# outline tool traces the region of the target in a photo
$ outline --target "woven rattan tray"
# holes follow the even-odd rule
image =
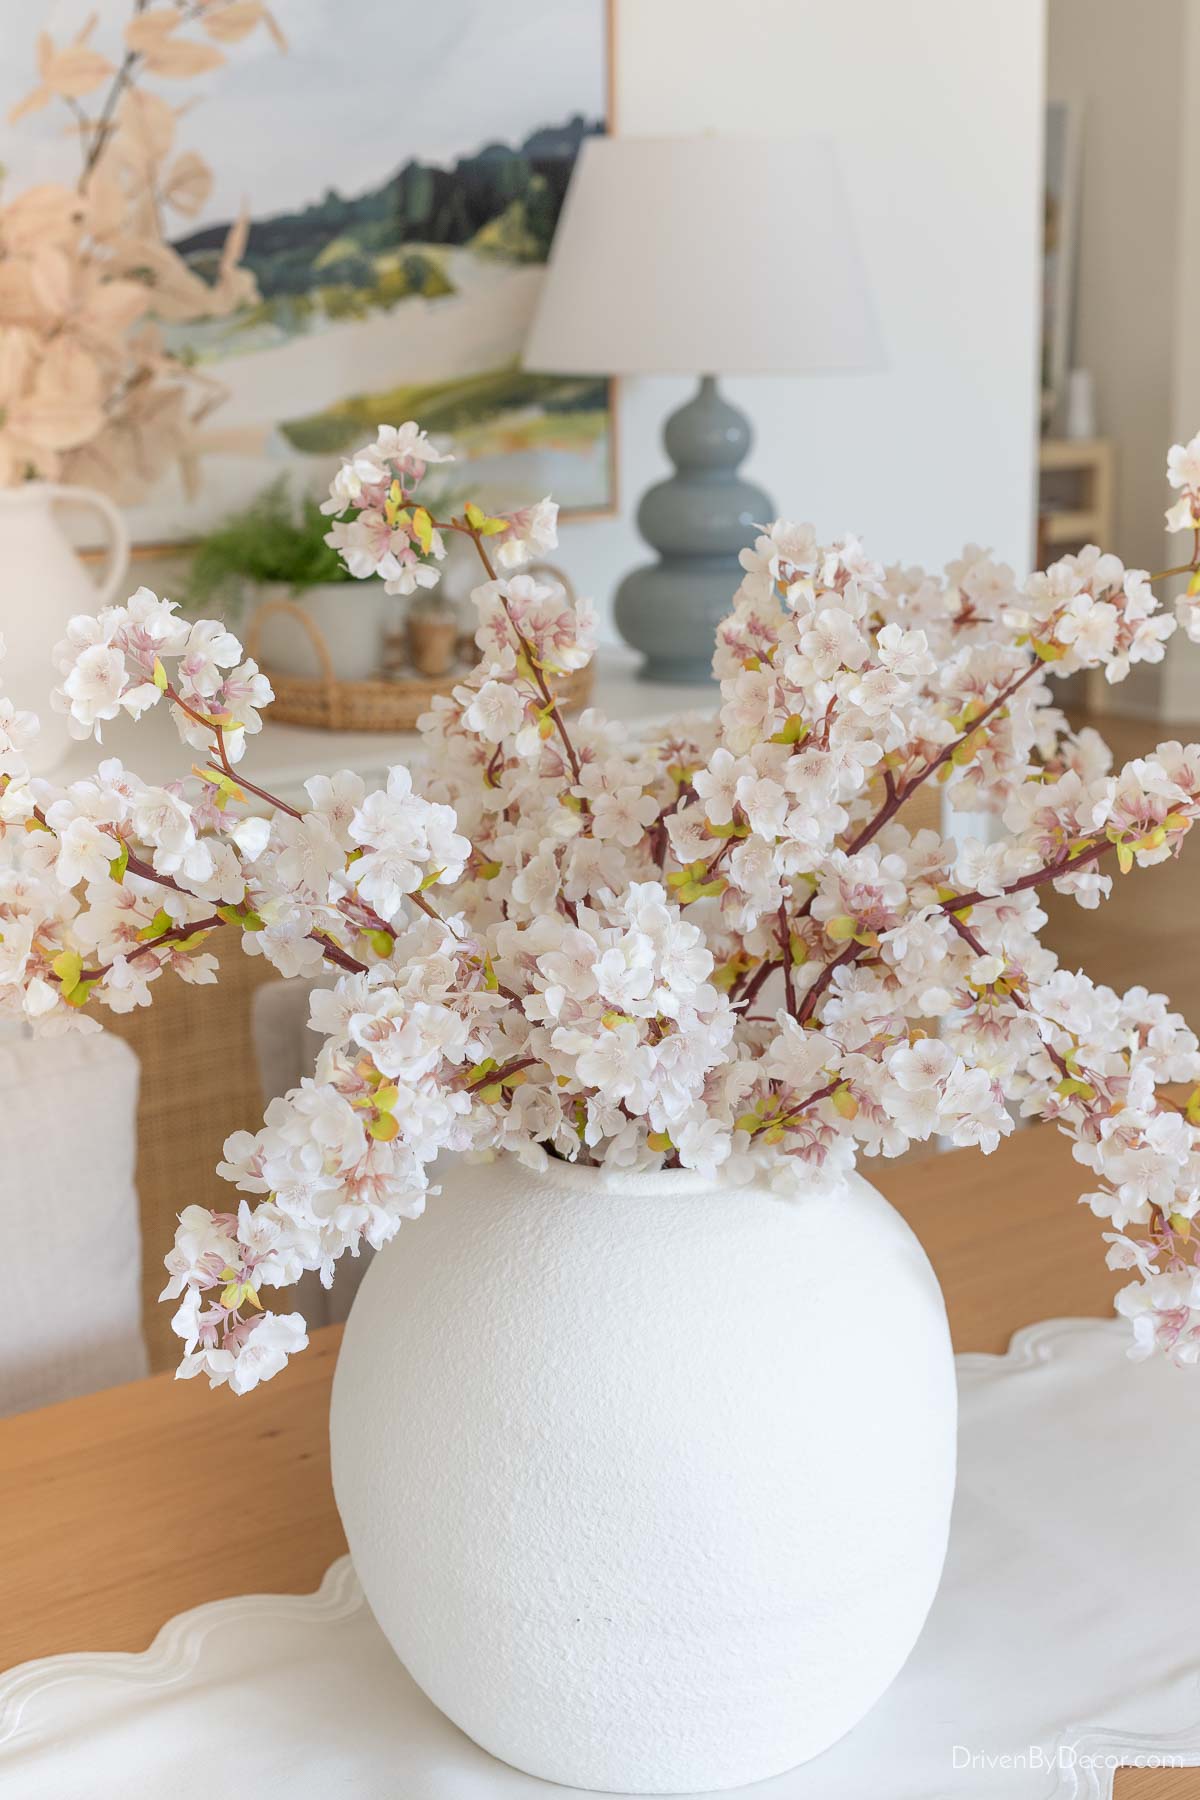
[[[320,673],[310,676],[289,675],[263,664],[276,696],[270,712],[273,721],[320,729],[369,732],[412,731],[436,695],[446,694],[469,673],[478,655],[471,637],[461,639],[462,660],[444,675],[429,677],[413,672],[394,677],[350,681],[337,678],[325,638],[313,619],[292,601],[275,597],[260,604],[246,633],[246,653],[257,660],[263,622],[273,614],[285,614],[309,637]],[[594,676],[591,665],[555,681],[555,691],[565,711],[573,711],[588,703]],[[539,569],[571,589],[561,571],[544,566]]]

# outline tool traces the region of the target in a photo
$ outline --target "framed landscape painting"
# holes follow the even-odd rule
[[[258,298],[230,316],[168,326],[170,342],[222,385],[226,396],[202,428],[199,493],[188,497],[174,470],[127,512],[136,542],[157,545],[194,538],[285,473],[299,492],[322,490],[340,454],[373,437],[377,423],[415,417],[460,460],[446,469],[446,502],[470,482],[503,507],[554,493],[566,511],[610,511],[615,502],[610,382],[604,379],[526,374],[518,362],[574,160],[585,137],[606,130],[609,107],[609,26],[607,0],[511,0],[501,16],[484,0],[368,0],[348,12],[320,0],[282,0],[275,10],[288,42],[282,55],[265,36],[187,89],[199,101],[181,121],[181,135],[211,166],[216,180],[203,211],[171,239],[196,273],[215,266],[230,223],[244,211],[251,221],[244,262],[257,280]],[[72,37],[91,9],[57,0],[36,9],[0,0],[5,55],[0,76],[0,119],[31,83],[37,29]],[[57,122],[47,113],[0,125],[0,159],[10,195],[36,180],[74,180],[77,164]],[[132,1],[102,0],[102,17],[124,19]]]

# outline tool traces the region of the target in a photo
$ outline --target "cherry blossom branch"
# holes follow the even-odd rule
[[[191,898],[198,898],[193,895],[171,876],[160,873],[130,850],[123,839],[115,839],[119,846],[124,848],[126,856],[126,871],[140,878],[150,881]]]
[[[545,679],[533,648],[513,617],[506,598],[502,597],[501,604],[524,654],[545,707],[559,735],[576,784],[581,781],[581,764],[564,722],[555,696]],[[434,521],[435,528],[453,530],[470,538],[489,580],[495,583],[498,579],[496,570],[484,547],[482,533],[466,523],[451,521],[447,527]],[[585,797],[581,805],[585,813],[591,810]]]
[[[217,721],[190,706],[173,686],[168,684],[164,691],[164,699],[177,707],[188,717],[212,734],[214,740],[215,758],[210,757],[210,766],[216,772],[224,775],[236,786],[252,794],[274,808],[297,820],[303,817],[300,811],[269,791],[250,781],[232,763],[227,751],[223,726]]]
[[[220,927],[225,922],[218,914],[200,921],[171,927],[160,934],[133,947],[124,960],[130,964],[155,950],[176,942],[188,939],[195,935],[210,932]],[[113,964],[109,963],[95,968],[81,968],[75,982],[82,983],[100,980],[112,970]],[[55,973],[50,973],[47,978],[53,982],[61,982],[61,978]]]
[[[268,805],[298,821],[304,817],[301,811],[247,778],[232,763],[226,747],[224,729],[218,722],[200,713],[186,703],[174,688],[168,685],[164,696],[172,703],[178,705],[185,714],[213,734],[216,758],[210,758],[210,767],[227,778],[236,788],[251,793]],[[326,959],[347,972],[364,973],[368,966],[341,948],[325,933],[315,929],[307,935],[321,946]],[[432,908],[413,895],[413,900],[432,916],[439,917]],[[145,864],[136,872],[144,872]]]
[[[989,953],[974,933],[963,921],[951,913],[949,917],[950,924],[959,936],[977,956],[984,957]],[[1065,1060],[1049,1041],[1043,1039],[1043,1045],[1051,1059],[1064,1077],[1069,1078],[1071,1073]],[[1028,1014],[1032,1011],[1025,998],[1011,985],[1007,996],[1018,1009]]]
[[[821,998],[838,970],[856,960],[863,952],[864,947],[852,941],[840,954],[825,965],[817,979],[804,997],[798,1017],[799,1024],[806,1024],[812,1017]]]
[[[781,967],[781,959],[763,959],[750,977],[744,992],[739,994],[741,979],[735,984],[731,994],[731,1004],[739,1004],[744,1007],[749,1007],[757,997],[761,989],[772,972]]]
[[[1063,1080],[1090,1087],[1095,1095],[1105,1094],[1107,1084],[1103,1078],[1078,1062],[1073,1069],[1068,1061],[1039,1029],[1039,1038],[1042,1048],[1058,1070]],[[951,913],[950,923],[958,934],[978,956],[989,954],[980,941],[964,922]],[[1149,1102],[1155,1110],[1186,1114],[1186,1106],[1175,1101],[1168,1095],[1154,1091]],[[1010,985],[1006,996],[1017,1009],[1036,1020],[1034,1010],[1023,994]],[[1171,1227],[1160,1208],[1156,1208],[1160,1230],[1165,1234],[1164,1247],[1172,1248],[1174,1235]],[[1078,1089],[1069,1091],[1084,1112],[1090,1114],[1095,1108]]]
[[[795,1018],[799,1017],[793,986],[792,974],[793,966],[791,944],[791,923],[787,913],[786,902],[781,902],[778,913],[782,954],[782,963],[785,992],[785,1001],[789,1014]]]
[[[160,873],[131,850],[124,839],[114,836],[114,842],[125,855],[125,870],[137,877],[165,887],[190,899],[199,898],[169,875]],[[314,929],[307,936],[320,945],[327,960],[349,972],[364,973],[368,966],[337,945],[326,933]],[[199,923],[177,927],[135,950],[126,960],[132,962],[149,950],[173,939],[186,937],[197,932],[215,929],[227,921],[218,916]],[[303,816],[266,792],[239,778],[230,767],[227,758],[223,756],[224,770],[234,782],[299,819]],[[79,978],[84,981],[101,978],[112,967],[111,963],[98,970],[83,970]],[[41,809],[35,807],[33,815],[45,829],[51,830]],[[414,894],[413,899],[433,917],[440,917],[433,908],[423,903]],[[210,723],[181,702],[188,715],[206,724]],[[378,920],[379,927],[387,929],[382,920]]]
[[[994,895],[987,895],[977,891],[964,895],[959,895],[940,903],[939,910],[954,922],[954,915],[989,900],[998,900],[1070,874],[1097,861],[1104,854],[1117,846],[1106,840],[1092,847],[1082,855],[1033,872]],[[815,983],[805,996],[799,1015],[799,1023],[807,1023],[838,969],[856,961],[863,955],[865,947],[852,941],[838,956],[825,965]]]
[[[1027,682],[1040,672],[1042,665],[1032,658],[1028,668],[997,695],[959,737],[945,747],[925,768],[898,789],[892,781],[888,797],[873,819],[863,827],[847,847],[847,854],[853,854],[869,843],[898,812],[914,792],[951,760],[956,751],[988,721]]]
[[[536,1064],[541,1060],[533,1055],[512,1059],[509,1063],[482,1073],[463,1072],[457,1079],[456,1085],[467,1088],[500,1085],[509,1080],[515,1075]]]
[[[419,910],[451,932],[453,936],[461,941],[461,933],[418,891],[411,892],[407,897]],[[391,926],[385,926],[390,932]]]
[[[1112,840],[1105,839],[1094,844],[1081,854],[1064,858],[1053,864],[1047,864],[1005,887],[998,894],[986,894],[978,890],[964,895],[957,895],[939,904],[943,913],[951,915],[986,902],[999,900],[1073,874],[1095,863],[1101,857],[1118,847]]]
[[[803,1115],[822,1100],[829,1097],[843,1084],[839,1076],[814,1092],[796,1106],[783,1118],[772,1121],[773,1126],[786,1130],[797,1129],[803,1122]]]
[[[235,785],[296,820],[300,820],[303,816],[302,812],[246,778],[229,766],[228,762],[217,764],[210,759],[210,767],[228,776]]]
[[[355,958],[336,944],[333,940],[320,930],[315,929],[307,935],[320,945],[327,960],[350,973],[365,973],[368,966]]]

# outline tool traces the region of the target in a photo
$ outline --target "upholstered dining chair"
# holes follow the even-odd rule
[[[31,1039],[18,1027],[0,1037],[0,1213],[7,1249],[4,1304],[0,1311],[0,1415],[49,1404],[142,1376],[148,1370],[140,1303],[141,1247],[138,1198],[134,1180],[139,1065],[133,1050],[109,1032]]]

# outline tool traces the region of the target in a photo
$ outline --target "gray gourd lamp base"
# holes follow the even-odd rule
[[[704,376],[696,395],[667,420],[663,441],[677,473],[647,490],[637,512],[640,533],[658,554],[657,561],[634,570],[620,583],[615,600],[615,620],[623,639],[645,656],[641,678],[669,683],[700,683],[710,679],[716,625],[727,615],[743,573],[737,554],[754,540],[756,526],[774,517],[772,503],[760,488],[740,478],[736,471],[751,447],[752,435],[748,419],[718,393],[714,377]]]

